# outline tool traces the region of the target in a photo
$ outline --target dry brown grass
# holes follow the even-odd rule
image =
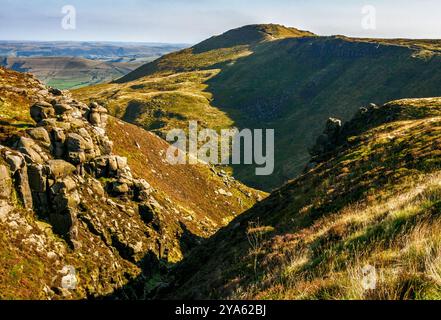
[[[260,252],[266,246],[271,245],[271,256],[262,262],[265,273],[260,284],[238,289],[234,298],[296,299],[441,299],[441,221],[438,216],[441,197],[441,174],[436,174],[419,178],[408,192],[390,195],[387,200],[372,203],[368,206],[361,204],[354,204],[332,215],[318,220],[295,238],[285,236],[282,244],[273,239],[273,244],[260,242]],[[362,284],[363,276],[361,270],[366,265],[376,266],[377,274],[377,286],[375,290],[365,290]],[[312,248],[321,241],[321,254],[325,253],[323,261],[318,264],[313,263],[318,254]],[[394,224],[403,219],[407,221],[395,229]],[[372,229],[379,233],[371,238]]]

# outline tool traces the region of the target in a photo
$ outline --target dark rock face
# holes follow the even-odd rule
[[[139,205],[139,213],[141,216],[144,222],[149,223],[151,223],[154,219],[155,215],[154,214],[154,208],[152,205],[148,204],[141,204],[143,205]]]
[[[315,145],[310,149],[311,156],[316,157],[320,156],[329,152],[333,150],[338,142],[339,138],[342,128],[342,124],[341,120],[333,118],[329,118],[326,123],[325,129],[322,135],[319,136],[317,140]]]
[[[54,115],[54,109],[53,109],[51,104],[44,101],[40,101],[42,102],[37,103],[32,106],[30,110],[32,119],[37,123],[38,123],[45,119],[52,118]]]

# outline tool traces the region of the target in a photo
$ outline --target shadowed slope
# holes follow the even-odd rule
[[[177,270],[175,284],[164,296],[176,298],[305,299],[439,299],[441,290],[439,262],[441,257],[440,235],[441,169],[441,98],[400,100],[389,103],[367,114],[357,117],[343,129],[340,145],[322,162],[313,169],[274,192],[270,196],[220,231],[203,246],[195,249]],[[363,289],[363,269],[367,264],[376,267],[377,277],[376,290]]]

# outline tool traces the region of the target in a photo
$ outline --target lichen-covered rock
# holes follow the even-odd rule
[[[107,109],[94,102],[93,101],[90,105],[90,110],[88,115],[88,119],[91,124],[98,127],[105,128],[108,120]]]
[[[49,175],[50,173],[51,177],[57,180],[65,177],[72,174],[76,171],[76,167],[74,166],[70,163],[63,160],[49,160],[48,163]]]
[[[17,149],[26,156],[27,162],[33,162],[41,164],[48,160],[49,159],[47,155],[43,152],[42,148],[33,140],[29,138],[23,137],[21,137],[17,143]]]
[[[4,165],[0,164],[0,200],[7,200],[10,198],[12,190],[12,181],[9,172],[8,168]]]
[[[49,147],[51,143],[51,138],[50,140],[49,134],[45,128],[41,127],[37,127],[29,130],[28,133],[33,139],[39,141],[47,147]]]

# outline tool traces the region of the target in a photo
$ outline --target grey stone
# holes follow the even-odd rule
[[[84,163],[86,160],[86,155],[84,151],[80,151],[76,152],[68,152],[67,158],[69,159],[67,160],[73,164],[78,165]]]
[[[0,165],[0,199],[10,199],[12,191],[12,181],[8,168],[4,165]]]
[[[51,192],[54,194],[56,194],[60,192],[64,192],[69,193],[73,191],[77,188],[77,184],[73,178],[68,176],[69,177],[67,177],[60,181],[55,183],[53,187],[51,187]]]
[[[23,166],[16,174],[16,187],[20,198],[23,203],[23,204],[26,209],[30,209],[33,207],[33,203],[32,194],[29,183],[28,171],[27,166]]]
[[[73,109],[70,105],[61,103],[57,103],[59,104],[55,104],[54,107],[56,114],[62,114],[71,112]]]
[[[31,160],[37,163],[41,164],[48,159],[46,155],[44,153],[40,146],[37,145],[32,139],[24,137],[21,137],[19,141],[17,146],[19,151],[26,155],[30,157]]]
[[[52,106],[52,105],[46,102],[42,101],[35,104],[30,108],[30,113],[33,120],[38,123],[44,119],[51,118],[55,116],[55,111]]]
[[[49,174],[50,174],[52,178],[57,179],[63,178],[74,173],[76,171],[76,167],[74,166],[70,163],[63,160],[51,160],[49,161],[48,162]]]
[[[67,150],[70,152],[75,152],[84,151],[86,144],[86,142],[83,137],[82,138],[79,134],[73,133],[69,133],[67,136],[66,142]]]
[[[102,186],[100,182],[94,179],[92,179],[90,183],[90,186],[94,194],[99,197],[103,197],[105,194],[104,188]]]
[[[97,112],[91,112],[89,115],[89,122],[93,125],[100,125],[101,123],[101,117],[99,113]]]
[[[49,144],[51,143],[49,135],[46,129],[42,127],[38,127],[29,130],[28,133],[34,140],[40,141],[47,145],[51,145]]]
[[[54,128],[51,133],[52,133],[52,137],[54,141],[60,142],[64,142],[66,138],[66,137],[63,130],[60,128]]]
[[[11,172],[14,173],[22,168],[24,164],[24,159],[20,156],[13,154],[8,154],[5,159],[8,164],[10,167]]]

